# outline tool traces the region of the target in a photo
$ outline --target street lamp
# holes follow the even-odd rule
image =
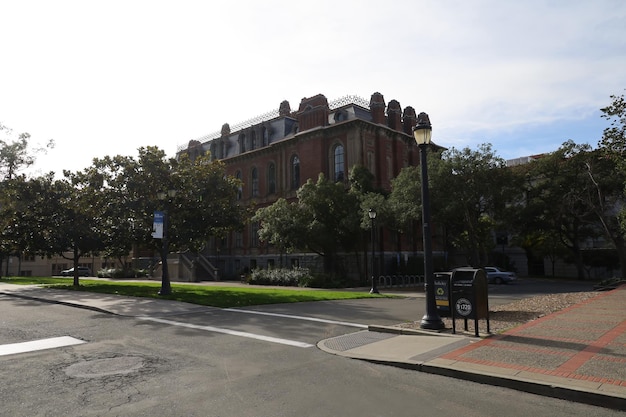
[[[421,181],[423,236],[424,264],[426,307],[426,312],[421,321],[420,328],[431,330],[440,330],[446,327],[438,314],[436,306],[432,255],[432,247],[430,227],[430,207],[428,177],[427,162],[427,150],[431,142],[432,127],[427,113],[421,112],[417,118],[417,124],[413,130],[415,141],[420,149]]]
[[[372,265],[371,276],[371,287],[370,294],[376,294],[380,293],[378,292],[375,276],[375,219],[377,214],[374,209],[370,208],[368,212],[369,217],[371,222],[371,234],[372,258],[371,267]]]
[[[167,208],[163,211],[163,226],[162,249],[161,255],[162,265],[162,277],[161,288],[157,295],[169,295],[172,293],[168,267],[169,241],[169,224],[168,211]],[[175,197],[176,193],[176,189],[171,189],[166,192],[160,190],[157,194],[157,198],[167,206],[169,201]]]

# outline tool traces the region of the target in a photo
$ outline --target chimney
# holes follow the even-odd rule
[[[414,108],[409,106],[404,109],[403,118],[403,127],[404,133],[413,136],[413,127],[415,127],[417,123],[417,117]]]
[[[394,130],[403,131],[402,120],[402,110],[400,104],[397,100],[391,100],[388,105],[387,110],[387,121],[390,128]]]
[[[370,103],[370,109],[372,117],[372,122],[380,124],[386,124],[385,109],[385,103],[383,95],[380,93],[376,92],[371,96]]]

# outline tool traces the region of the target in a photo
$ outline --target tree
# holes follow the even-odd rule
[[[519,171],[526,179],[526,203],[521,205],[518,231],[524,236],[537,236],[535,248],[551,248],[551,253],[560,253],[554,245],[555,235],[570,256],[563,257],[576,265],[579,280],[585,278],[585,268],[583,254],[583,245],[586,240],[596,240],[604,232],[608,234],[607,224],[617,225],[616,219],[611,220],[605,204],[620,186],[616,188],[616,184],[623,184],[623,180],[616,177],[609,160],[603,158],[587,144],[580,145],[568,140],[557,150],[534,161]],[[616,207],[611,202],[610,207]]]
[[[18,177],[18,172],[28,167],[34,163],[36,154],[44,151],[46,149],[40,148],[31,149],[29,145],[30,135],[27,133],[22,133],[18,135],[17,139],[12,139],[13,135],[13,131],[0,123],[0,132],[5,137],[0,139],[0,214],[2,214],[2,220],[0,220],[0,226],[3,230],[0,234],[0,277],[1,274],[3,259],[10,254],[15,247],[12,243],[5,240],[2,236],[6,236],[9,231],[6,228],[10,226],[14,228],[15,224],[14,219],[9,218],[9,212],[12,212],[14,208],[9,197],[10,191],[8,182]],[[55,143],[51,139],[46,147],[53,147]],[[21,177],[22,182],[26,179]]]
[[[398,176],[392,180],[392,189],[387,201],[388,212],[389,212],[387,224],[390,229],[395,230],[398,234],[397,246],[398,252],[402,251],[400,244],[401,241],[400,236],[407,233],[412,239],[412,248],[413,252],[417,252],[417,240],[415,239],[417,223],[421,219],[422,213],[421,190],[421,175],[419,167],[411,167],[413,166],[402,169]]]
[[[297,204],[293,204],[282,198],[275,201],[272,205],[258,209],[252,218],[252,222],[257,222],[261,225],[258,232],[260,240],[268,243],[274,245],[281,255],[281,267],[282,265],[282,254],[291,252],[300,247],[305,247],[306,245],[303,239],[305,235],[304,221],[300,219],[301,213],[298,209]]]
[[[613,245],[617,252],[621,268],[621,275],[626,277],[626,234],[624,229],[620,227],[621,218],[626,201],[624,191],[624,187],[626,183],[626,173],[617,168],[616,158],[606,157],[605,149],[598,149],[583,155],[584,159],[583,163],[588,177],[589,184],[582,196],[591,211],[595,216],[595,220],[607,241]]]
[[[207,155],[192,160],[183,154],[173,167],[177,181],[178,191],[176,197],[177,204],[173,209],[175,215],[172,219],[172,225],[175,231],[175,244],[180,249],[187,249],[194,253],[199,252],[209,236],[224,237],[228,231],[241,229],[246,212],[242,206],[237,203],[237,193],[240,186],[240,181],[233,177],[225,176],[225,165],[220,161],[211,161]]]
[[[297,192],[299,208],[302,212],[302,217],[305,221],[306,248],[324,257],[324,269],[326,273],[337,272],[336,257],[340,249],[350,252],[356,248],[360,231],[359,225],[361,217],[358,208],[358,200],[354,195],[347,193],[343,184],[327,181],[323,174],[320,174],[316,183],[309,179]]]
[[[596,192],[594,196],[597,202],[597,214],[602,224],[605,233],[615,246],[617,250],[621,268],[621,276],[626,278],[626,101],[624,95],[618,96],[612,95],[612,104],[602,109],[602,117],[610,121],[610,127],[604,130],[602,138],[599,143],[598,156],[593,164],[587,164],[588,172]]]
[[[375,177],[367,168],[361,165],[355,165],[349,169],[349,176],[350,190],[355,193],[359,194],[363,194],[375,191],[374,186],[374,181]]]
[[[235,178],[225,176],[224,163],[209,160],[208,156],[196,158],[192,161],[184,155],[178,160],[166,157],[165,153],[156,147],[141,147],[137,158],[120,156],[102,158],[94,160],[94,166],[84,173],[93,183],[101,183],[104,190],[101,215],[103,219],[101,233],[104,237],[107,254],[121,256],[129,253],[134,242],[160,251],[164,272],[167,267],[167,254],[164,250],[188,250],[197,255],[210,236],[222,236],[229,230],[240,228],[243,224],[244,210],[236,202],[236,195],[239,184]],[[168,210],[168,234],[166,243],[161,239],[154,239],[152,235],[153,213],[158,210]],[[157,197],[160,191],[176,190],[176,195],[165,201],[159,201]],[[164,274],[162,281],[162,294],[168,294],[171,290],[168,276]]]
[[[494,153],[490,144],[481,144],[476,151],[466,148],[459,150],[454,148],[444,151],[440,156],[433,153],[429,154],[429,167],[431,186],[431,202],[434,222],[445,226],[447,239],[452,246],[460,248],[467,252],[469,264],[478,266],[485,265],[489,258],[489,254],[495,245],[493,229],[499,227],[504,218],[504,213],[516,187],[515,179],[506,166],[505,161]]]
[[[359,226],[361,217],[359,207],[359,201],[355,195],[347,192],[343,183],[334,183],[327,180],[321,173],[316,183],[310,179],[297,191],[297,201],[290,203],[280,199],[271,206],[259,209],[252,220],[261,222],[260,235],[262,239],[279,246],[279,250],[287,250],[296,249],[309,250],[322,256],[324,260],[324,269],[325,273],[340,272],[337,263],[337,254],[342,250],[349,252],[358,247],[360,232]]]
[[[10,179],[4,180],[0,185],[2,191],[0,194],[0,258],[22,253],[30,248],[32,252],[32,235],[37,229],[33,227],[32,220],[35,216],[35,212],[38,208],[37,203],[41,194],[37,193],[35,187],[31,187],[31,182],[21,175]]]
[[[0,139],[0,171],[1,179],[12,179],[22,169],[27,168],[35,162],[37,154],[45,151],[45,148],[37,147],[32,149],[29,144],[30,134],[26,133],[19,134],[17,139],[9,141],[8,137],[13,136],[13,131],[0,123],[0,132],[6,133],[7,139]],[[54,141],[50,140],[45,147],[49,148],[54,147]]]
[[[64,179],[56,181],[53,185],[56,209],[50,220],[50,230],[48,254],[57,254],[72,261],[74,272],[73,286],[79,286],[79,276],[78,265],[81,257],[91,254],[96,254],[105,247],[101,236],[102,224],[101,207],[102,195],[100,183],[92,183],[86,178],[77,173],[70,173],[66,171]],[[68,251],[72,253],[70,257],[66,255]]]
[[[626,101],[624,95],[620,96],[611,96],[612,103],[605,108],[601,109],[602,113],[602,117],[610,121],[610,127],[604,130],[602,139],[598,145],[603,157],[614,162],[621,175],[626,175]],[[624,204],[620,212],[620,220],[623,231],[626,232],[626,207]],[[626,196],[626,184],[624,184],[623,194]]]

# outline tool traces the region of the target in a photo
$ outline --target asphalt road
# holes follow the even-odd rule
[[[237,312],[210,308],[192,315],[177,315],[147,320],[114,316],[70,307],[0,296],[0,344],[15,343],[60,336],[70,336],[87,342],[78,345],[0,357],[2,380],[0,386],[1,416],[238,416],[418,416],[422,415],[451,416],[616,416],[624,413],[443,377],[362,362],[324,353],[314,346],[319,340],[360,330],[359,325],[397,323],[399,318],[412,320],[421,317],[423,299],[376,299],[266,306]],[[295,316],[317,319],[304,320]]]

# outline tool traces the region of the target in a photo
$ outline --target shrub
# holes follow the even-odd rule
[[[108,269],[102,269],[97,272],[97,276],[101,278],[111,278],[115,279],[128,278],[133,278],[144,277],[148,276],[147,270],[143,269],[121,269],[112,268]]]
[[[279,268],[277,269],[255,269],[248,275],[247,282],[248,284],[257,285],[292,286],[307,286],[302,284],[304,284],[311,280],[311,276],[309,270],[306,268],[297,268],[289,269]]]
[[[331,275],[319,273],[314,275],[310,274],[302,278],[299,286],[303,287],[318,288],[343,288],[347,287],[347,283],[346,279],[336,275]]]

